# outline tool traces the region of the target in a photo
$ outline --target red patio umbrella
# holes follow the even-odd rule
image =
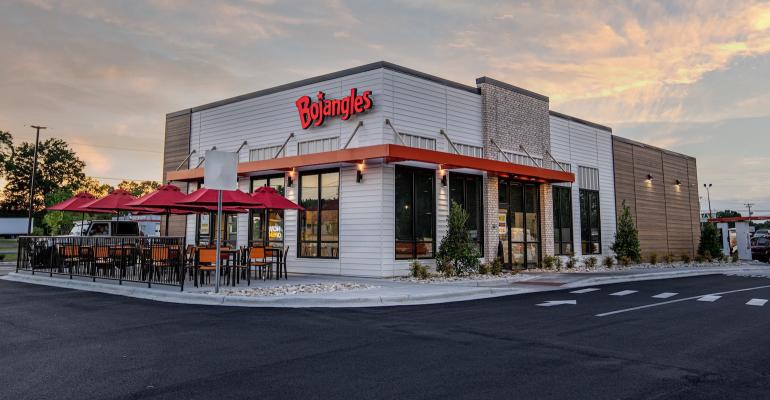
[[[136,211],[142,211],[138,208],[125,205],[136,199],[130,192],[122,189],[116,189],[106,196],[84,204],[78,210],[101,212]]]
[[[252,198],[258,202],[264,205],[260,208],[273,209],[292,209],[303,210],[304,208],[282,196],[276,189],[268,186],[264,186],[255,190],[251,195]]]
[[[168,236],[169,214],[189,214],[195,211],[179,210],[176,202],[187,196],[181,192],[180,188],[174,185],[168,184],[159,186],[156,190],[136,199],[123,204],[128,207],[149,209],[146,211],[142,211],[139,213],[156,214],[165,214],[166,218],[165,227],[165,231]]]
[[[95,196],[87,192],[81,192],[68,199],[48,207],[48,210],[55,211],[62,211],[81,212],[81,226],[80,228],[82,236],[83,231],[83,227],[84,217],[85,211],[80,208],[83,205],[92,201],[96,199]]]

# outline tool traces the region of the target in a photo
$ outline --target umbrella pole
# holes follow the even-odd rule
[[[165,236],[170,236],[168,232],[169,222],[170,210],[167,209],[166,217],[165,222],[165,232],[164,230]]]
[[[215,279],[215,293],[219,293],[220,280],[220,276],[221,260],[220,256],[221,236],[221,229],[222,207],[222,191],[217,189],[217,217],[216,224],[217,228],[216,235],[216,246]]]

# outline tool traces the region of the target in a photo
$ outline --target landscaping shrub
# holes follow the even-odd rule
[[[697,263],[703,263],[704,261],[704,256],[700,254],[696,254],[694,258],[694,261]]]
[[[688,264],[692,261],[691,258],[691,256],[687,253],[683,253],[680,258],[683,263]]]
[[[631,262],[631,258],[627,256],[622,256],[618,257],[618,263],[623,266],[626,267],[628,267],[629,266]]]
[[[437,268],[446,274],[455,275],[463,275],[479,271],[479,252],[478,245],[471,240],[467,226],[469,215],[457,202],[452,202],[448,219],[448,229],[446,234],[442,239],[436,256]]]
[[[712,262],[713,261],[713,257],[711,252],[709,250],[705,250],[702,255],[704,260],[708,262]]]
[[[673,254],[669,253],[667,253],[664,259],[667,264],[671,264],[674,262],[674,258]]]
[[[722,248],[717,229],[713,223],[705,223],[701,232],[700,242],[698,248],[698,254],[702,255],[706,260],[711,261],[714,255],[722,254]],[[706,255],[707,252],[709,256]]]
[[[585,261],[584,262],[585,266],[588,269],[594,269],[597,263],[597,258],[593,256],[591,256],[583,260]]]
[[[627,207],[624,200],[622,206],[622,212],[617,227],[617,231],[615,235],[615,240],[611,247],[618,257],[627,257],[632,260],[639,261],[641,257],[641,252],[637,229],[636,228],[628,206]]]
[[[566,268],[571,269],[575,268],[578,264],[577,258],[576,258],[573,253],[572,255],[570,255],[565,265]]]
[[[418,260],[413,260],[410,264],[410,269],[412,277],[419,279],[427,279],[429,275],[428,272],[427,267],[419,262]]]
[[[732,262],[735,263],[739,262],[739,257],[737,252],[735,253],[733,253],[731,257]],[[0,258],[1,261],[3,259],[1,258]]]
[[[555,256],[554,259],[554,267],[556,270],[560,270],[562,266],[562,258],[558,256]]]
[[[500,259],[501,258],[496,258],[490,263],[489,268],[489,270],[490,274],[495,275],[500,275],[502,272],[502,263]]]
[[[605,256],[603,260],[603,265],[607,268],[612,268],[615,262],[614,258],[611,256]]]
[[[553,256],[549,255],[546,255],[543,259],[543,268],[546,269],[553,269],[558,261],[558,257]]]
[[[479,267],[479,274],[483,275],[487,275],[489,272],[489,264],[491,263],[486,262],[485,263],[481,263]]]
[[[651,265],[656,265],[658,261],[658,255],[654,252],[649,255],[649,261]]]

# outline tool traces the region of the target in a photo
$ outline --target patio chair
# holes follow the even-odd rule
[[[246,262],[246,266],[248,274],[251,275],[252,268],[256,268],[259,272],[258,277],[264,280],[265,278],[271,270],[272,262],[267,261],[266,252],[264,247],[251,247],[248,251]]]
[[[72,275],[73,269],[75,267],[80,263],[81,259],[81,251],[79,246],[71,244],[67,244],[59,246],[59,255],[62,262],[63,267],[69,270],[70,275]]]
[[[103,276],[111,276],[113,271],[114,261],[112,257],[110,257],[110,251],[109,246],[105,245],[98,245],[94,247],[92,262],[92,271],[95,276],[100,274]]]
[[[211,271],[215,271],[216,267],[216,249],[210,248],[199,248],[195,257],[194,275],[195,285],[197,288],[199,283],[198,274],[201,273],[200,283],[203,284],[203,277],[202,272],[206,272],[206,276],[209,283]]]
[[[168,281],[170,277],[168,275],[177,271],[177,264],[172,256],[172,249],[164,245],[154,245],[151,250],[151,264],[155,272],[155,276],[160,280],[162,279]]]

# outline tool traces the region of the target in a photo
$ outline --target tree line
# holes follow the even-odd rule
[[[47,207],[69,198],[78,192],[85,191],[99,197],[105,196],[117,188],[127,190],[137,197],[150,192],[159,186],[159,182],[124,180],[114,186],[105,184],[94,178],[86,176],[84,170],[86,165],[69,146],[66,141],[54,137],[40,141],[38,148],[38,161],[35,176],[35,191],[33,201],[33,209],[35,217],[35,232],[39,234],[56,234],[65,233],[80,216],[54,211],[49,212],[45,211]],[[0,178],[5,182],[0,194],[0,216],[19,216],[26,215],[29,206],[30,178],[33,167],[34,151],[34,143],[27,142],[15,143],[12,133],[0,130]]]

